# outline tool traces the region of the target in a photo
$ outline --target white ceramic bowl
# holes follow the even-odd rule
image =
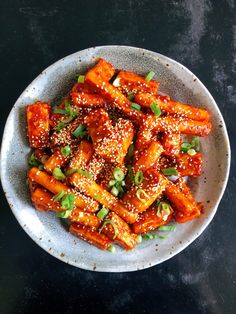
[[[230,163],[230,149],[228,136],[223,118],[213,98],[206,88],[195,75],[182,65],[175,61],[157,53],[138,48],[123,46],[104,46],[87,49],[70,55],[56,62],[41,73],[25,90],[18,99],[12,109],[7,120],[2,141],[1,158],[1,175],[2,185],[11,208],[16,218],[22,227],[37,244],[52,255],[65,262],[84,269],[109,272],[119,272],[139,270],[158,264],[172,257],[184,249],[202,233],[214,216],[227,183]],[[144,75],[152,69],[156,74],[154,78],[160,82],[160,91],[169,95],[173,98],[182,102],[203,107],[210,111],[213,125],[213,130],[210,136],[201,140],[201,146],[204,163],[202,176],[190,180],[193,193],[196,199],[204,203],[205,211],[201,217],[185,224],[176,225],[176,231],[170,234],[168,238],[164,240],[145,241],[130,252],[126,252],[118,248],[115,254],[102,251],[78,239],[69,233],[62,221],[55,217],[54,213],[42,213],[35,210],[31,203],[28,189],[26,185],[27,161],[30,151],[26,133],[25,106],[38,100],[52,101],[65,94],[72,85],[76,74],[83,73],[94,64],[97,57],[102,57],[112,63],[118,68],[134,71],[136,73]]]

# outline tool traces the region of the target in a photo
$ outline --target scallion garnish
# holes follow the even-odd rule
[[[66,100],[65,103],[65,109],[67,112],[67,114],[73,117],[75,117],[77,114],[77,112],[72,109],[70,101]]]
[[[142,241],[142,235],[140,233],[136,238],[136,242],[139,243],[143,242]]]
[[[171,213],[170,206],[170,204],[166,202],[162,201],[158,204],[157,216],[162,217],[162,213],[160,212],[164,211],[165,214],[168,215]]]
[[[146,233],[142,235],[142,239],[143,238],[146,240],[151,240],[155,237],[150,233]]]
[[[161,169],[162,173],[167,176],[176,175],[178,175],[178,172],[176,168],[170,167],[169,168],[163,169]]]
[[[143,181],[143,172],[142,171],[138,171],[135,175],[134,179],[135,185],[140,185]]]
[[[136,103],[132,103],[131,105],[131,109],[133,109],[139,111],[141,110],[141,106],[140,105]]]
[[[44,168],[43,164],[39,164],[38,167],[40,171],[41,169],[41,172]]]
[[[134,182],[134,177],[133,170],[131,165],[127,165],[129,179],[131,183]]]
[[[53,201],[56,201],[54,202],[61,200],[65,194],[65,193],[62,189],[62,191],[55,195],[53,199]]]
[[[65,210],[67,211],[63,211],[57,212],[56,216],[60,218],[64,218],[65,219],[69,217],[72,211],[73,210]]]
[[[77,115],[77,112],[73,110],[69,101],[67,99],[65,102],[65,109],[56,109],[52,112],[55,113],[60,114],[71,115],[69,116],[73,117]]]
[[[155,72],[151,71],[146,75],[145,80],[148,81],[152,80],[153,76],[154,78]]]
[[[98,212],[97,215],[97,217],[101,219],[102,220],[105,218],[109,211],[104,205]]]
[[[59,133],[65,126],[66,128],[67,123],[70,123],[74,118],[74,116],[69,116],[68,118],[61,121],[57,124],[56,128]]]
[[[116,181],[117,180],[110,180],[108,184],[108,187],[111,187],[115,185]]]
[[[74,196],[75,198],[74,194],[71,193],[67,195],[62,198],[61,205],[63,209],[68,210],[72,210],[74,206]]]
[[[77,169],[77,172],[84,176],[88,177],[86,178],[91,178],[91,174],[81,169]]]
[[[196,155],[196,153],[195,149],[192,148],[188,150],[187,153],[188,155],[192,156]]]
[[[125,182],[123,181],[116,181],[115,185],[114,186],[118,189],[119,193],[123,193],[124,191],[123,186],[125,186]]]
[[[147,202],[146,201],[142,196],[143,195],[146,199],[150,199],[149,198],[146,192],[142,189],[138,189],[136,192],[136,195],[139,200],[143,203]]]
[[[115,168],[113,172],[114,179],[118,181],[120,181],[124,180],[125,176],[124,171],[123,173],[122,169],[118,168]]]
[[[68,176],[79,171],[78,170],[77,168],[71,168],[73,169],[70,169],[64,173],[66,174],[64,175]]]
[[[110,252],[113,253],[115,253],[116,249],[115,250],[115,246],[111,245],[106,249]]]
[[[84,75],[79,75],[78,78],[77,82],[78,80],[78,83],[84,83],[85,77]]]
[[[194,149],[196,153],[197,152],[201,151],[200,150],[200,138],[197,136],[193,136],[192,139],[191,143],[185,142],[183,142],[180,148],[180,151],[187,153],[188,153],[189,150]],[[190,153],[191,155],[191,150]]]
[[[153,237],[153,238],[163,240],[161,239],[166,239],[167,237],[167,236],[155,234]]]
[[[173,225],[163,225],[165,226],[160,226],[158,229],[158,231],[175,231],[176,227]]]
[[[66,126],[64,122],[63,123],[62,121],[58,123],[56,127],[58,132],[59,132]]]
[[[133,143],[129,146],[128,151],[128,156],[131,157],[134,155],[134,144]]]
[[[68,157],[70,155],[71,151],[71,149],[69,145],[64,146],[66,147],[61,148],[61,151],[64,157]]]
[[[66,114],[64,115],[68,114],[66,110],[62,109],[55,109],[53,112],[53,113],[58,114]]]
[[[76,128],[74,132],[71,133],[77,138],[80,137],[80,138],[84,138],[87,134],[87,130],[85,126],[81,124],[82,125],[80,125]]]
[[[115,239],[117,235],[116,229],[113,221],[111,220],[107,220],[109,219],[105,220],[104,221],[100,229],[99,228],[99,233],[101,233],[103,229],[107,224],[111,224],[114,230],[114,234],[113,239]]]
[[[119,192],[119,191],[114,185],[111,190],[111,194],[115,195],[113,196],[118,196]]]
[[[32,153],[28,161],[28,164],[31,166],[35,166],[39,168],[41,170],[43,170],[43,164],[42,164],[39,162],[38,161],[36,158],[34,153]]]
[[[191,147],[195,149],[195,151],[199,152],[200,150],[200,137],[198,136],[193,136],[191,143]]]
[[[74,118],[74,116],[70,116],[67,118],[62,120],[61,122],[64,122],[62,123],[67,124],[71,122]]]
[[[62,169],[55,167],[57,168],[54,168],[52,173],[54,177],[58,180],[64,180],[66,177],[61,170]]]
[[[186,142],[184,142],[181,144],[180,151],[187,153],[188,150],[192,148],[190,147],[192,147],[190,143]]]
[[[97,199],[101,199],[102,196],[98,195],[94,195],[93,197]]]
[[[134,94],[132,92],[128,92],[127,97],[130,101],[134,99]]]
[[[150,105],[150,107],[152,111],[153,112],[155,117],[159,117],[160,116],[162,112],[161,111],[160,106],[157,106],[153,101]]]

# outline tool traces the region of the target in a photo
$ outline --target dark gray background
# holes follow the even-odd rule
[[[58,1],[0,0],[0,52],[1,72],[0,76],[1,100],[1,133],[8,114],[15,101],[28,84],[47,66],[66,55],[91,46],[109,44],[118,44],[142,47],[161,53],[182,63],[197,75],[210,91],[218,104],[225,119],[231,141],[232,153],[234,157],[236,148],[236,129],[235,125],[236,111],[236,29],[235,12],[236,2],[232,0],[191,0],[179,1],[153,0],[75,1]],[[236,313],[236,256],[235,252],[236,234],[235,212],[236,194],[235,160],[233,156],[231,168],[231,176],[224,196],[213,222],[201,236],[183,252],[163,264],[140,272],[116,274],[95,273],[74,268],[57,260],[38,247],[26,234],[17,223],[2,193],[1,195],[0,242],[0,313],[130,313]]]

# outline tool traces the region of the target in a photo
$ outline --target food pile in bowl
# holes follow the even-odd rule
[[[29,160],[31,168],[27,174],[32,201],[38,211],[54,211],[59,218],[69,220],[69,231],[76,236],[104,250],[115,251],[115,243],[127,250],[133,249],[143,239],[164,238],[163,233],[173,231],[176,223],[185,223],[200,216],[202,211],[202,205],[195,200],[185,181],[185,177],[201,175],[202,156],[200,150],[200,138],[208,135],[212,128],[209,111],[181,103],[166,95],[158,94],[159,82],[153,80],[155,74],[152,70],[144,77],[131,72],[116,69],[104,59],[99,59],[95,66],[83,75],[79,75],[73,87],[57,105],[41,100],[26,107],[29,144],[34,151]]]

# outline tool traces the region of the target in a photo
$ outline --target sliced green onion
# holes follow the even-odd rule
[[[38,162],[35,157],[34,153],[32,153],[28,161],[28,164],[32,166],[38,166]]]
[[[191,144],[187,142],[183,142],[180,148],[180,151],[187,153],[188,150],[191,149],[192,145]]]
[[[104,205],[99,211],[97,214],[97,217],[101,219],[102,220],[105,218],[109,211]]]
[[[70,101],[66,100],[65,103],[65,109],[67,112],[67,114],[73,117],[77,115],[77,112],[72,109]]]
[[[65,210],[67,211],[63,211],[57,212],[56,216],[57,214],[57,217],[66,219],[67,218],[69,217],[72,211],[73,210]]]
[[[71,193],[63,197],[62,202],[61,200],[61,205],[63,209],[68,210],[72,210],[74,206],[74,194]]]
[[[122,181],[125,177],[125,175],[123,171],[121,171],[123,170],[119,168],[115,168],[113,172],[113,177],[114,175],[115,180],[120,181]]]
[[[101,199],[102,196],[98,195],[94,195],[93,197],[97,199]]]
[[[135,175],[134,179],[135,185],[140,185],[143,181],[143,172],[142,171],[138,171]]]
[[[87,131],[85,126],[81,124],[82,125],[80,125],[76,128],[74,132],[72,132],[73,135],[78,138],[78,137],[83,138],[87,135]]]
[[[115,226],[113,221],[111,220],[107,220],[109,219],[105,220],[104,221],[100,229],[99,228],[99,233],[101,233],[103,229],[105,226],[105,225],[110,224],[111,224],[114,230],[114,234],[113,239],[115,239],[117,234]]]
[[[52,112],[58,114],[68,114],[68,112],[66,110],[62,109],[56,109]]]
[[[43,170],[43,164],[42,164],[39,162],[37,160],[34,153],[32,153],[28,161],[28,164],[31,166],[35,166],[39,168],[41,170]]]
[[[142,241],[142,235],[140,233],[136,238],[136,242],[139,243],[143,242]]]
[[[171,205],[166,202],[162,201],[158,204],[157,216],[162,217],[161,211],[164,211],[165,214],[168,215],[171,213],[170,206]]]
[[[134,94],[132,92],[128,92],[127,97],[130,101],[134,99]]]
[[[139,111],[141,110],[141,106],[140,105],[136,103],[132,103],[131,105],[131,109],[133,109]]]
[[[151,71],[146,75],[145,80],[148,81],[152,80],[153,76],[154,78],[155,72]]]
[[[62,189],[62,191],[55,195],[53,199],[53,201],[56,201],[54,202],[61,200],[62,198],[65,194],[65,193]]]
[[[84,75],[79,75],[78,78],[78,83],[84,83],[85,77]]]
[[[63,122],[65,124],[70,123],[74,118],[74,116],[70,116],[67,118],[62,120],[61,122]]]
[[[193,136],[191,143],[185,142],[183,142],[180,148],[180,151],[187,153],[188,153],[189,150],[190,152],[190,156],[191,154],[191,149],[194,149],[196,153],[197,152],[200,151],[200,140],[199,136]]]
[[[64,180],[66,177],[61,170],[62,169],[55,167],[57,168],[54,168],[52,173],[54,177],[58,180]]]
[[[64,114],[69,115],[73,117],[78,114],[77,113],[77,112],[73,110],[69,101],[67,99],[65,102],[65,109],[56,109],[52,112],[55,113],[60,114]]]
[[[153,101],[150,105],[150,107],[152,111],[153,112],[155,117],[159,117],[160,116],[162,112],[161,111],[160,106],[157,106]]]
[[[187,153],[188,155],[192,156],[196,155],[196,153],[195,149],[192,148],[188,150]]]
[[[70,169],[64,173],[66,174],[64,175],[68,176],[79,171],[78,170],[77,168],[71,168],[73,169]]]
[[[141,236],[146,240],[151,240],[155,237],[153,235],[149,233],[146,233]]]
[[[27,188],[29,185],[29,178],[27,178],[25,183],[26,183]]]
[[[110,180],[108,184],[108,187],[111,187],[115,185],[116,184],[116,180]]]
[[[64,122],[63,123],[62,121],[58,123],[56,127],[57,131],[59,132],[66,126]]]
[[[115,185],[113,186],[116,187],[118,189],[119,193],[123,193],[124,191],[123,186],[122,188],[123,184],[121,184],[125,182],[123,181],[116,181]]]
[[[131,144],[128,149],[128,156],[131,157],[134,155],[134,144]]]
[[[116,250],[115,247],[116,246],[110,245],[107,250],[112,253],[115,253]]]
[[[161,169],[161,170],[164,175],[169,176],[174,175],[178,175],[178,170],[177,172],[176,168],[170,167],[171,168]]]
[[[160,226],[158,229],[158,231],[175,231],[176,227],[173,225],[166,225],[164,226]]]
[[[129,179],[131,183],[134,182],[134,177],[133,170],[131,165],[127,165]]]
[[[138,189],[136,192],[136,195],[139,200],[143,203],[146,203],[146,200],[140,196],[143,195],[146,199],[150,199],[149,198],[146,192],[142,189]]]
[[[38,166],[39,170],[43,171],[42,170],[44,169],[44,165],[43,164],[39,164]]]
[[[64,157],[68,157],[71,153],[71,149],[69,145],[64,146],[66,147],[61,148],[61,151]]]
[[[191,143],[191,147],[195,149],[195,151],[199,152],[200,150],[200,137],[198,136],[193,136]]]
[[[119,192],[119,191],[114,185],[111,190],[111,194],[115,195],[113,196],[118,196]]]
[[[165,239],[167,238],[167,236],[161,235],[159,235],[155,234],[153,237],[156,239],[162,239],[160,240]]]
[[[77,169],[77,172],[84,176],[88,177],[86,178],[91,178],[92,175],[89,173],[81,169]]]

